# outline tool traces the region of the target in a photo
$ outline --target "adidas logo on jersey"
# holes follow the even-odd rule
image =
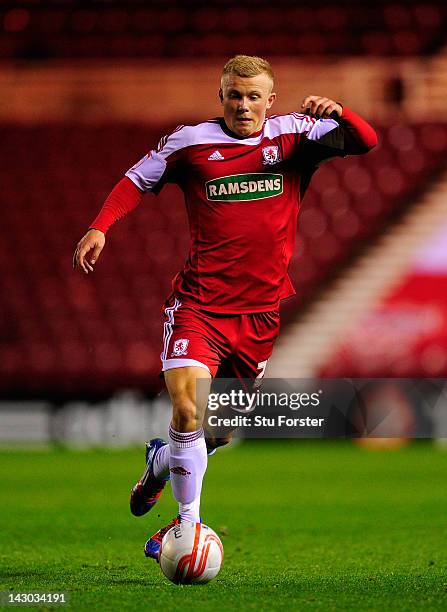
[[[217,150],[212,154],[208,157],[209,162],[210,161],[219,161],[224,160],[224,156]]]

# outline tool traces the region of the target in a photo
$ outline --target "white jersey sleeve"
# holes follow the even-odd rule
[[[344,143],[343,133],[337,121],[331,118],[325,119],[316,119],[307,115],[296,113],[292,113],[298,128],[298,132],[302,133],[307,140],[329,147],[336,149],[343,149]]]
[[[292,113],[299,127],[299,130],[303,137],[300,141],[298,149],[303,153],[302,163],[311,167],[317,167],[323,163],[337,157],[346,157],[344,132],[337,121],[331,118],[325,119],[316,119],[303,114]]]
[[[161,179],[166,170],[167,164],[165,159],[154,150],[147,154],[124,174],[142,191],[145,192],[151,191],[154,189]]]
[[[266,135],[272,137],[286,133],[299,135],[299,142],[301,146],[307,143],[313,143],[318,149],[318,145],[322,145],[327,152],[328,148],[332,149],[334,156],[340,155],[344,148],[344,138],[343,131],[337,121],[331,118],[325,119],[316,119],[304,114],[294,112],[286,115],[275,115],[269,118],[266,130]]]
[[[154,191],[159,184],[162,183],[169,166],[174,167],[177,156],[175,154],[180,150],[185,147],[185,140],[181,131],[186,127],[182,125],[177,127],[172,134],[161,138],[156,149],[152,150],[131,167],[125,174],[141,191],[146,192]]]

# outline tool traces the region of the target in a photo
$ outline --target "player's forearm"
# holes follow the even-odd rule
[[[113,223],[127,214],[135,208],[142,200],[143,194],[128,177],[124,177],[114,188],[105,201],[99,213],[89,227],[99,230],[105,233]]]
[[[345,138],[345,152],[348,154],[357,154],[366,153],[377,145],[378,141],[377,134],[370,124],[349,108],[343,106],[343,112],[339,120],[340,125],[343,127]]]

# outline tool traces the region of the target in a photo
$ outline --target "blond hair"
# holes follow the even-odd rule
[[[221,86],[223,88],[228,76],[235,75],[244,78],[249,78],[265,73],[270,78],[273,88],[274,78],[274,74],[269,62],[262,58],[257,56],[236,55],[227,62],[223,68],[221,78]]]

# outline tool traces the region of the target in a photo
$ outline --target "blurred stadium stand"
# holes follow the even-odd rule
[[[298,310],[298,315],[279,340],[269,366],[269,376],[274,377],[338,377],[381,378],[388,377],[425,378],[444,377],[447,371],[447,231],[446,213],[447,193],[447,171],[444,163],[444,169],[423,192],[413,195],[411,206],[407,207],[373,240],[368,242],[362,253],[347,266],[311,300],[307,308]]]
[[[81,398],[100,400],[131,387],[153,396],[160,388],[159,365],[162,302],[187,253],[189,239],[180,190],[170,186],[156,198],[148,195],[140,208],[110,231],[106,250],[94,274],[87,277],[71,272],[71,253],[106,196],[125,170],[159,140],[160,135],[180,122],[198,121],[218,112],[216,90],[221,63],[236,52],[255,53],[271,58],[278,77],[279,98],[274,112],[289,112],[303,93],[320,93],[342,100],[372,120],[380,135],[380,147],[365,157],[330,162],[318,172],[305,199],[300,218],[296,252],[290,268],[299,296],[284,304],[284,321],[293,321],[312,307],[341,275],[383,235],[436,186],[446,164],[447,142],[447,5],[439,0],[398,2],[350,0],[307,6],[284,0],[235,2],[49,1],[30,0],[21,3],[0,1],[0,138],[3,217],[0,229],[0,397],[46,399],[54,405]],[[333,368],[327,351],[305,374],[332,373],[349,377],[349,358],[345,370]],[[425,375],[417,366],[408,375]],[[292,337],[285,327],[282,338]]]
[[[183,2],[170,0],[150,2],[138,1],[36,1],[20,2],[3,2],[0,56],[15,59],[88,58],[108,57],[113,58],[230,56],[239,52],[272,56],[297,55],[301,56],[330,55],[406,56],[432,54],[446,42],[447,5],[442,0],[409,0],[399,2],[348,0],[328,1],[312,6],[288,0],[259,0],[243,3],[232,0]]]

